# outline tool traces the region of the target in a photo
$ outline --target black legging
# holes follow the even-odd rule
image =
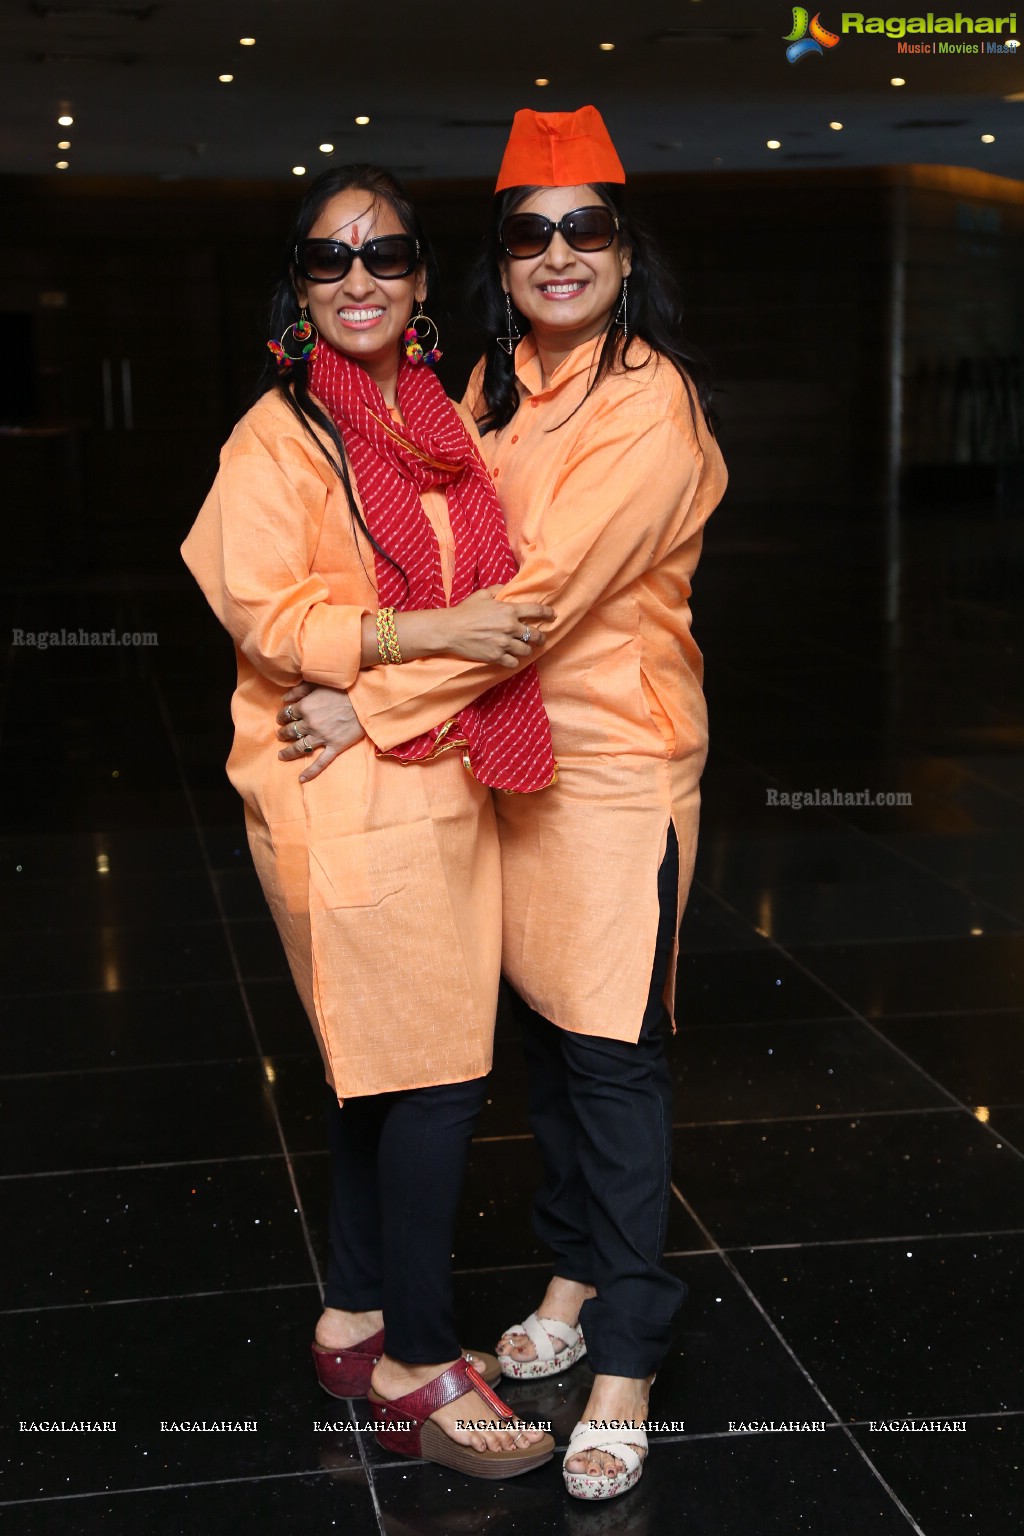
[[[400,1361],[415,1364],[434,1364],[458,1358],[461,1352],[454,1321],[451,1263],[455,1221],[473,1131],[485,1096],[486,1077],[462,1082],[346,1100],[341,1107],[331,1092],[328,1119],[331,1166],[331,1196],[326,1306],[352,1311],[384,1310],[387,1354]]]
[[[687,1292],[684,1284],[661,1266],[671,1193],[671,1081],[664,1049],[666,1015],[662,995],[676,933],[678,889],[678,843],[670,826],[666,853],[658,874],[660,918],[648,1001],[637,1044],[559,1030],[512,994],[521,1025],[527,1064],[530,1123],[544,1164],[545,1180],[534,1201],[535,1230],[555,1256],[555,1272],[564,1278],[596,1286],[598,1295],[584,1304],[580,1317],[592,1369],[601,1373],[642,1379],[656,1370],[670,1345],[672,1320]]]

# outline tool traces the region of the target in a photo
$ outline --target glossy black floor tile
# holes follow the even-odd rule
[[[911,1013],[960,1012],[969,1008],[1018,1007],[1024,987],[1024,935],[1013,934],[927,941],[793,948],[793,957],[850,1006],[870,1018]]]
[[[994,1131],[1008,1142],[1020,1155],[1024,1157],[1024,1103],[1016,1105],[996,1108],[991,1114],[990,1123]]]
[[[45,1072],[67,1072],[229,1059],[254,1055],[255,1046],[237,985],[227,982],[217,985],[50,994],[38,1005],[45,1018],[45,1029],[7,1031],[0,1076]],[[28,1001],[10,1006],[28,1008]]]
[[[98,826],[87,832],[58,832],[27,829],[0,834],[0,878],[5,892],[16,901],[22,880],[90,880],[101,874],[154,877],[199,870],[203,868],[202,847],[194,828],[184,833],[152,826],[128,832]],[[229,836],[210,832],[203,836],[226,842]]]
[[[968,1414],[1024,1410],[1024,1365],[1019,1317],[1019,1278],[1024,1257],[1024,1233],[961,1237],[732,1253],[732,1260],[792,1349],[845,1422],[917,1417],[961,1418]]]
[[[565,1496],[558,1461],[514,1481],[480,1489],[445,1477],[443,1470],[416,1463],[409,1470],[390,1468],[375,1474],[374,1480],[388,1536],[444,1536],[461,1532],[513,1536],[526,1529],[540,1536],[658,1536],[667,1529],[682,1536],[799,1536],[835,1536],[839,1533],[905,1536],[910,1528],[893,1500],[841,1431],[729,1437],[710,1440],[655,1443],[638,1489],[616,1503],[591,1506]]]
[[[163,927],[128,928],[121,925],[63,931],[58,945],[49,932],[39,929],[0,936],[0,965],[4,971],[6,992],[9,998],[41,998],[53,993],[102,991],[179,985],[183,980],[203,985],[230,980],[233,974],[221,924],[191,922]]]
[[[764,949],[745,954],[740,965],[732,953],[680,954],[677,985],[677,1022],[680,1028],[722,1024],[827,1017],[837,1013],[837,998],[777,949]]]
[[[98,1304],[156,1296],[308,1283],[311,1271],[301,1223],[283,1157],[266,1156],[235,1161],[192,1162],[171,1167],[133,1168],[49,1178],[7,1178],[0,1180],[0,1230],[19,1234],[15,1262],[10,1264],[0,1306],[6,1309]]]
[[[884,839],[894,850],[924,867],[932,869],[957,886],[974,894],[1017,918],[1024,918],[1024,833],[1013,828],[1009,831],[972,833],[953,837],[905,834]]]
[[[320,1460],[315,1422],[332,1402],[317,1385],[310,1360],[310,1341],[319,1309],[316,1290],[310,1287],[146,1301],[131,1305],[0,1315],[0,1337],[9,1366],[0,1385],[5,1423],[83,1420],[117,1422],[117,1434],[19,1435],[4,1481],[4,1498],[21,1499],[59,1492],[68,1494],[317,1470]],[[205,1422],[257,1423],[257,1431],[226,1434],[161,1431],[161,1424]]]
[[[290,974],[283,947],[275,927],[268,915],[263,917],[232,921],[229,926],[230,938],[241,976],[246,980],[261,980],[271,978],[288,978]]]
[[[753,925],[733,911],[696,881],[691,888],[684,916],[680,939],[681,951],[688,954],[712,951],[756,949],[763,947],[767,941]]]
[[[1012,1417],[984,1417],[961,1420],[962,1429],[951,1432],[873,1432],[868,1428],[857,1428],[856,1439],[927,1536],[969,1536],[983,1528],[988,1536],[1017,1536],[1021,1523],[1018,1487],[1019,1472],[1024,1458],[1024,1415]]]
[[[245,996],[262,1049],[268,1055],[275,1058],[282,1054],[319,1057],[311,1026],[290,978],[259,980],[247,978],[245,982]]]
[[[818,1242],[941,1232],[1010,1230],[1024,1227],[1024,1162],[1006,1154],[990,1130],[964,1111],[927,1110],[915,1113],[676,1127],[674,1165],[676,1183],[699,1218],[723,1247]]]
[[[713,1029],[683,1029],[668,1050],[675,1086],[674,1115],[677,1122],[695,1123],[947,1106],[949,1098],[860,1019],[844,1018],[776,1024],[721,1025]]]
[[[9,926],[16,933],[42,932],[57,935],[71,929],[126,928],[158,928],[177,923],[217,921],[219,916],[205,872],[170,873],[155,880],[151,871],[144,874],[119,876],[96,874],[89,880],[22,881],[19,885],[17,903],[12,902]],[[54,949],[59,948],[63,940],[53,937]]]
[[[990,1013],[978,1012],[932,1016],[916,1016],[908,1019],[888,1018],[879,1021],[878,1030],[946,1089],[971,1108],[1024,1100],[1024,1009]]]
[[[198,1536],[241,1526],[252,1536],[279,1536],[288,1531],[342,1531],[347,1536],[376,1536],[380,1529],[375,1514],[373,1500],[363,1472],[347,1471],[335,1474],[313,1471],[306,1475],[271,1476],[258,1480],[198,1483],[193,1486],[153,1487],[146,1491],[9,1506],[3,1510],[6,1529],[18,1536],[65,1536],[72,1529],[80,1536],[135,1536],[144,1531],[149,1536]]]
[[[258,1061],[244,1060],[93,1073],[86,1080],[75,1074],[0,1080],[0,1166],[10,1174],[273,1154],[281,1150]]]

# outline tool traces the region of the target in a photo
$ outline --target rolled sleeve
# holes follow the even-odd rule
[[[328,486],[310,464],[277,457],[244,420],[224,451],[216,480],[181,553],[217,616],[251,664],[273,682],[287,687],[301,679],[347,689],[360,673],[362,617],[374,609],[361,605],[332,603],[326,578],[312,569],[328,501]]]

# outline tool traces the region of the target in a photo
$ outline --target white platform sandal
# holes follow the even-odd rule
[[[612,1499],[632,1489],[641,1477],[645,1457],[638,1454],[638,1448],[646,1453],[649,1444],[644,1429],[612,1429],[594,1428],[586,1421],[579,1421],[572,1432],[563,1466],[563,1477],[568,1493],[579,1499],[595,1501]],[[614,1474],[596,1475],[567,1471],[568,1459],[593,1450],[603,1450],[623,1463],[624,1470]]]
[[[503,1376],[518,1380],[529,1380],[553,1376],[575,1364],[587,1352],[581,1328],[552,1318],[541,1318],[533,1311],[522,1324],[514,1325],[506,1330],[505,1337],[525,1336],[532,1342],[536,1351],[535,1359],[518,1360],[507,1355],[499,1356]],[[549,1335],[553,1335],[562,1341],[562,1347],[556,1350]]]

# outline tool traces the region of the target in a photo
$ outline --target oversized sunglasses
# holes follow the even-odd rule
[[[613,243],[619,227],[619,221],[605,205],[594,205],[573,210],[555,222],[537,213],[514,213],[505,218],[500,227],[499,240],[508,256],[514,259],[526,259],[540,255],[548,248],[555,233],[559,233],[574,251],[590,253],[606,249]]]
[[[398,279],[410,275],[416,268],[420,252],[418,241],[411,235],[399,234],[371,239],[360,246],[352,246],[342,241],[327,239],[305,239],[296,246],[294,254],[295,268],[306,281],[317,283],[335,282],[345,277],[350,271],[356,256],[360,258],[366,271],[377,279]]]

